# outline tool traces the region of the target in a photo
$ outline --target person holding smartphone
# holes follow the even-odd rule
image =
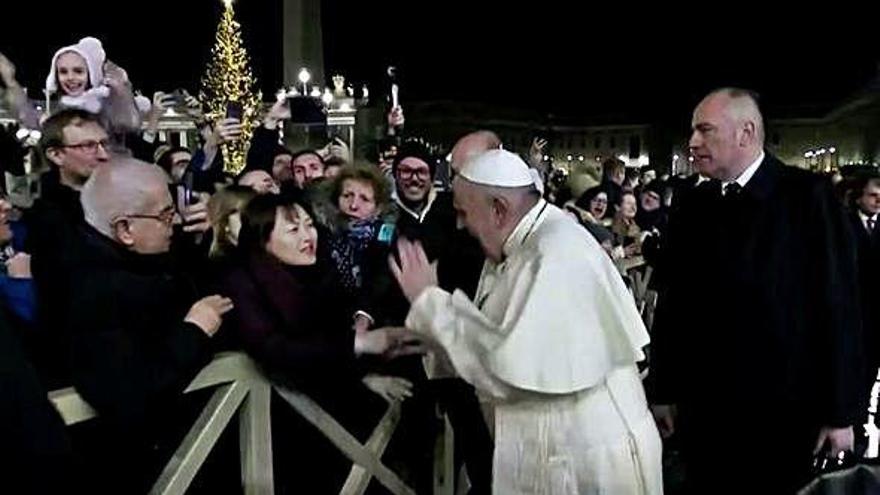
[[[272,175],[275,181],[282,186],[293,181],[294,177],[292,165],[294,152],[279,143],[278,128],[284,121],[290,118],[291,113],[285,99],[278,99],[263,118],[261,125],[255,128],[247,158],[247,164],[245,172],[252,170],[264,170]]]

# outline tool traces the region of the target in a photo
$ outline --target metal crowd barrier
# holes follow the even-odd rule
[[[241,353],[221,353],[203,369],[190,384],[184,393],[212,387],[218,387],[151,489],[150,494],[173,495],[184,494],[222,433],[238,410],[242,486],[246,495],[270,495],[274,494],[270,407],[271,389],[275,389],[285,401],[332,442],[354,464],[339,495],[362,495],[373,477],[394,495],[414,495],[414,491],[380,461],[400,418],[400,402],[391,403],[366,443],[362,444],[309,397],[297,391],[279,386],[267,380],[249,357]],[[452,495],[454,488],[451,427],[446,419],[436,449],[434,495]],[[72,387],[51,392],[48,396],[68,426],[98,417],[93,408],[81,398]]]

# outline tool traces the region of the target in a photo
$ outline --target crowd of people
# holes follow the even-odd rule
[[[135,94],[124,70],[108,60],[100,41],[86,37],[54,55],[46,82],[49,106],[40,112],[22,92],[13,63],[0,54],[6,103],[20,123],[3,131],[0,164],[8,178],[40,171],[39,197],[15,205],[0,199],[0,364],[0,421],[12,479],[35,494],[78,485],[100,493],[139,493],[148,490],[192,421],[193,401],[181,392],[218,350],[245,351],[273,382],[305,392],[361,441],[367,438],[390,402],[402,402],[403,416],[385,458],[418,493],[431,493],[438,410],[447,415],[455,433],[455,464],[464,467],[471,493],[593,493],[662,494],[661,440],[683,452],[687,493],[791,493],[810,479],[811,457],[860,449],[857,437],[879,361],[874,276],[880,268],[880,176],[870,171],[845,180],[845,194],[836,194],[829,179],[779,163],[764,147],[764,121],[754,94],[730,87],[711,92],[695,109],[689,146],[696,172],[688,177],[628,168],[619,158],[608,158],[588,181],[573,188],[545,166],[542,138],[518,156],[490,130],[475,130],[451,144],[448,157],[403,131],[401,107],[388,113],[388,136],[377,144],[372,161],[355,159],[345,143],[334,139],[321,149],[291,150],[278,136],[291,111],[283,99],[268,107],[252,137],[244,170],[233,177],[224,172],[221,144],[241,137],[241,123],[233,118],[208,121],[198,100],[185,93],[157,93],[151,101]],[[335,493],[351,465],[294,413],[273,405],[276,492]],[[660,296],[652,328],[645,327],[618,262],[641,257],[654,274],[651,288]],[[45,393],[70,385],[98,412],[98,419],[82,427],[65,428]],[[200,138],[195,148],[159,140],[158,121],[169,105],[181,108],[197,123]],[[39,143],[25,140],[19,129],[39,130]],[[748,459],[749,476],[739,476],[735,468]]]

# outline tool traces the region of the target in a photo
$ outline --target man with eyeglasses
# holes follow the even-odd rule
[[[68,293],[67,286],[71,266],[77,259],[76,227],[84,221],[79,199],[81,188],[97,166],[108,161],[108,135],[94,114],[78,109],[65,109],[54,114],[44,122],[39,147],[49,167],[41,180],[41,192],[30,211],[26,212],[25,221],[26,229],[25,251],[31,254],[32,274],[37,293],[37,324],[40,336],[39,342],[34,347],[34,358],[37,369],[51,388],[68,385],[66,358],[66,340],[63,330],[66,319]]]
[[[40,146],[50,164],[54,166],[50,170],[54,171],[51,175],[57,175],[60,185],[79,191],[98,165],[109,160],[108,148],[109,144],[108,135],[94,115],[84,111],[75,109],[68,109],[55,114],[44,123]]]
[[[140,493],[148,489],[152,469],[166,462],[175,439],[163,437],[173,431],[184,388],[211,357],[210,337],[214,335],[232,304],[228,298],[213,295],[199,299],[192,282],[176,269],[169,254],[176,212],[167,184],[167,176],[160,167],[120,156],[97,168],[83,188],[81,198],[85,221],[80,228],[84,256],[75,266],[71,284],[69,320],[73,378],[78,392],[98,411],[104,427],[92,441],[97,459],[91,458],[86,476],[91,478],[91,467],[95,467],[95,481],[106,482],[117,493]]]

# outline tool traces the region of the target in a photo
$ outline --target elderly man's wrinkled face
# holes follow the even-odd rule
[[[60,54],[56,60],[56,75],[59,87],[63,94],[74,97],[82,95],[89,87],[89,74],[86,60],[75,52],[69,51]]]
[[[169,252],[176,213],[175,207],[168,189],[164,184],[158,184],[148,192],[143,210],[127,215],[128,228],[131,235],[132,243],[130,249],[135,252],[142,254],[156,254]]]
[[[47,154],[52,162],[58,165],[63,179],[66,183],[81,185],[89,178],[96,167],[110,159],[107,149],[109,145],[107,132],[99,125],[92,122],[74,122],[63,129],[64,143],[61,147],[48,149]]]
[[[297,186],[301,188],[313,181],[324,176],[324,164],[318,156],[309,153],[298,157],[294,160],[292,164],[294,180]]]
[[[398,193],[409,202],[418,203],[425,201],[431,186],[431,177],[429,165],[422,160],[414,157],[405,157],[397,166],[395,177]]]
[[[464,226],[471,235],[479,241],[486,257],[495,262],[499,262],[503,257],[503,248],[504,240],[502,236],[499,219],[490,199],[480,188],[458,177],[453,180],[453,203],[456,211],[459,224]]]

